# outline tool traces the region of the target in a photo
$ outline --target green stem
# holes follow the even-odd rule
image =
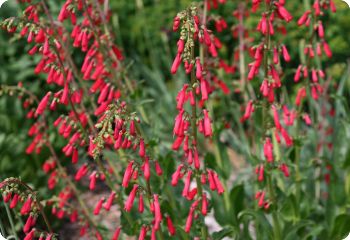
[[[194,97],[194,104],[192,105],[191,124],[193,141],[195,142],[195,147],[197,147],[197,123],[196,125],[197,117],[197,106],[196,95],[196,91],[195,87],[193,87],[196,83],[197,82],[194,68],[192,68],[191,73],[191,81],[192,93]],[[200,170],[196,170],[195,172],[198,194],[198,196],[202,197],[203,193],[202,184],[200,178]],[[202,239],[207,239],[207,232],[205,224],[203,219],[203,225],[202,223],[201,231]],[[191,58],[193,61],[194,57],[194,51],[195,47],[194,45],[191,49]],[[201,46],[200,48],[201,60],[203,60],[203,47]],[[201,61],[201,64],[203,64],[203,61]]]
[[[280,224],[277,213],[277,202],[275,197],[274,188],[272,182],[272,176],[270,171],[267,177],[268,191],[271,201],[273,204],[272,214],[273,224],[274,240],[278,240],[282,239],[281,236],[281,229]]]
[[[6,181],[6,184],[9,184],[14,183],[22,186],[29,191],[31,195],[35,196],[35,199],[36,207],[39,209],[40,213],[42,216],[47,227],[49,232],[52,233],[53,233],[52,228],[44,211],[43,212],[43,207],[38,196],[30,186],[18,179],[11,179]]]
[[[280,223],[278,218],[277,211],[278,207],[274,189],[271,169],[270,168],[266,175],[268,192],[270,200],[273,206],[272,211],[273,228],[274,236],[274,240],[280,240],[281,236]],[[269,61],[269,53],[271,50],[271,36],[270,32],[269,21],[267,21],[267,34],[264,43],[264,57],[263,61],[264,71],[264,80],[268,79]],[[269,103],[265,98],[263,101],[263,130],[264,128],[263,136],[265,137],[267,134],[269,126],[268,121],[268,117]],[[271,14],[271,3],[266,2],[265,7],[265,11],[268,15],[267,18],[269,18]]]
[[[7,204],[4,204],[6,211],[10,224],[13,235],[17,238],[15,239],[19,239],[17,234],[13,220],[9,207],[8,208]]]

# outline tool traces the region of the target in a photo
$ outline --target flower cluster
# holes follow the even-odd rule
[[[240,121],[245,121],[249,119],[254,111],[255,106],[262,109],[263,121],[264,126],[263,133],[263,155],[266,161],[259,163],[256,167],[255,171],[258,181],[264,183],[269,182],[266,178],[266,173],[271,180],[271,170],[275,168],[279,168],[287,178],[289,175],[289,169],[287,163],[281,163],[279,159],[275,159],[274,152],[274,148],[280,148],[281,140],[281,135],[287,147],[293,146],[293,139],[289,134],[285,126],[291,126],[294,122],[295,116],[294,112],[289,110],[285,104],[283,108],[284,127],[281,123],[279,113],[280,104],[276,95],[279,89],[282,85],[282,68],[280,60],[281,56],[285,62],[289,62],[291,58],[287,49],[286,45],[273,40],[273,36],[280,32],[284,33],[286,31],[284,27],[280,29],[281,22],[290,22],[293,18],[284,6],[285,1],[264,1],[264,8],[261,14],[261,18],[256,28],[263,36],[262,41],[253,47],[253,52],[254,62],[248,64],[250,68],[247,79],[252,80],[256,77],[260,76],[260,68],[263,72],[260,90],[261,98],[254,102],[250,100],[247,105],[244,114]],[[258,201],[258,207],[269,208],[274,199],[273,193],[269,190],[269,195],[266,200],[266,190],[262,189],[257,192],[255,197]],[[252,11],[256,13],[262,1],[253,1]],[[269,118],[271,112],[274,126],[270,123]]]
[[[5,204],[9,204],[10,209],[14,209],[21,205],[19,212],[21,216],[28,216],[26,221],[23,227],[23,231],[26,235],[25,240],[32,240],[37,236],[41,239],[53,240],[57,239],[55,234],[53,233],[50,225],[44,213],[42,203],[38,199],[36,194],[27,184],[23,183],[20,179],[13,178],[9,178],[0,183],[0,193],[2,193],[3,199]],[[40,214],[42,215],[48,228],[49,232],[44,231],[36,228],[35,227],[38,217]]]
[[[220,181],[217,173],[212,169],[207,168],[200,158],[200,152],[197,133],[201,133],[206,138],[211,138],[213,134],[212,124],[208,111],[205,106],[211,91],[210,81],[211,76],[208,63],[204,59],[203,51],[207,51],[213,58],[217,57],[216,43],[215,38],[207,28],[205,16],[200,16],[198,8],[194,5],[189,8],[181,12],[174,18],[173,29],[176,32],[179,28],[181,34],[177,46],[177,53],[171,69],[172,74],[176,73],[182,62],[184,65],[185,71],[190,77],[190,82],[183,85],[176,98],[178,114],[175,119],[173,133],[176,138],[172,146],[173,150],[179,151],[181,147],[185,158],[177,168],[172,177],[172,185],[176,186],[179,180],[184,178],[184,187],[181,195],[192,202],[186,222],[185,229],[186,233],[190,231],[197,210],[204,216],[207,214],[208,200],[203,188],[207,183],[212,191],[216,191],[221,195],[224,191],[224,187]],[[196,57],[195,54],[198,45],[202,52],[200,57]],[[191,182],[195,179],[196,183],[196,187],[191,187]]]

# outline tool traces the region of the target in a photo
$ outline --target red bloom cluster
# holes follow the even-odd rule
[[[193,202],[188,215],[185,226],[185,231],[189,232],[193,222],[193,217],[196,210],[200,211],[204,217],[207,214],[208,200],[202,188],[208,181],[209,187],[212,191],[217,191],[220,195],[225,191],[215,171],[210,169],[206,169],[201,161],[197,142],[198,142],[197,130],[206,138],[210,138],[213,134],[212,125],[208,110],[204,107],[209,96],[212,91],[208,80],[212,77],[208,69],[209,66],[203,57],[194,57],[195,47],[201,45],[201,48],[206,49],[210,55],[214,58],[218,56],[216,49],[216,39],[209,31],[204,24],[200,24],[200,18],[198,14],[189,14],[187,10],[178,14],[174,20],[173,30],[175,31],[181,27],[181,36],[178,42],[178,50],[171,71],[174,75],[183,61],[186,73],[191,76],[191,83],[185,84],[176,97],[178,114],[175,119],[173,133],[176,138],[172,146],[173,150],[179,150],[181,146],[186,160],[178,166],[172,177],[171,185],[176,186],[179,180],[184,178],[184,187],[182,192],[182,196]],[[222,89],[228,90],[225,85],[214,77],[214,82],[223,85]],[[195,177],[197,186],[191,189],[191,183]],[[189,103],[191,111],[187,111],[186,103]],[[192,26],[191,30],[187,30],[186,25]],[[202,111],[198,117],[197,113],[198,108]],[[204,23],[207,19],[203,19]],[[196,7],[191,8],[196,9]]]

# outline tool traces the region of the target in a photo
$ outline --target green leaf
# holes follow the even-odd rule
[[[317,226],[312,226],[314,227],[310,229],[312,230],[309,230],[307,234],[302,238],[302,240],[306,240],[312,238],[310,237],[315,238],[322,232],[323,229],[324,231],[324,226],[320,225]]]
[[[236,217],[237,217],[244,207],[244,200],[243,196],[245,196],[244,185],[238,185],[234,187],[233,187],[231,191],[230,190],[230,195],[229,195],[233,210],[234,213]]]
[[[350,231],[350,215],[346,214],[340,214],[342,215],[338,215],[335,220],[334,223],[331,234],[331,239],[337,240],[338,239],[342,239],[346,237]]]
[[[224,207],[225,205],[223,197],[218,195],[218,194],[215,193],[211,195],[213,196],[212,202],[214,210],[214,214],[215,218],[219,224],[223,226],[225,225],[232,224],[232,215],[228,214]]]
[[[219,231],[213,233],[212,238],[213,236],[213,240],[220,240],[224,238],[229,236],[232,237],[233,233],[237,232],[235,231],[237,230],[232,227],[226,227]]]
[[[310,221],[300,221],[300,222],[294,225],[290,225],[286,224],[286,228],[284,230],[284,240],[291,240],[298,239],[301,237],[298,235],[298,231],[303,228],[309,226],[313,225],[314,224]]]
[[[350,166],[350,149],[348,149],[347,153],[344,155],[346,156],[343,166],[343,168],[349,168]]]
[[[133,236],[131,235],[136,235],[140,228],[139,226],[140,225],[135,222],[132,224],[129,223],[124,215],[126,214],[122,211],[121,216],[121,223],[124,234],[125,232],[128,235]]]
[[[286,221],[295,222],[296,222],[298,218],[296,210],[296,203],[294,195],[290,195],[290,196],[286,198],[284,202],[280,211],[280,212],[282,216]]]
[[[267,237],[267,239],[273,239],[272,227],[265,215],[262,212],[250,209],[249,209],[242,211],[239,215],[239,223],[243,222],[243,219],[246,217],[252,217],[256,221],[258,225],[258,229],[257,230],[261,235],[265,234]]]

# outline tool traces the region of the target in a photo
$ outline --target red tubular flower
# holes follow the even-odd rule
[[[152,198],[149,202],[150,207],[149,205],[150,209],[150,210],[153,214],[154,212],[154,204]]]
[[[176,73],[181,63],[181,54],[178,53],[175,58],[172,65],[171,69],[171,73],[174,74]]]
[[[210,47],[212,43],[211,44],[211,39],[209,34],[206,28],[204,28],[203,31],[204,43],[209,47]]]
[[[146,226],[142,226],[140,232],[138,240],[144,240],[146,236],[147,232],[147,227]]]
[[[161,176],[163,173],[163,171],[158,161],[155,161],[155,170],[158,176]]]
[[[133,187],[133,188],[130,193],[127,200],[124,205],[124,209],[128,212],[130,211],[133,205],[136,194],[138,187],[138,186],[136,183]]]
[[[11,209],[16,207],[17,204],[19,200],[19,195],[18,194],[14,194],[14,195],[10,203],[10,207]]]
[[[204,78],[201,78],[200,81],[200,86],[202,98],[202,101],[206,101],[208,98],[208,94],[207,83]]]
[[[288,22],[290,22],[293,18],[291,14],[286,10],[282,4],[276,2],[275,4],[277,7],[277,11],[278,13],[282,18],[283,19]]]
[[[170,236],[174,236],[176,232],[176,230],[170,217],[171,216],[166,216],[167,222],[167,226]]]
[[[28,233],[31,228],[34,224],[32,224],[36,221],[34,221],[34,217],[31,215],[30,214],[26,221],[25,225],[23,227],[23,231],[24,233]]]
[[[179,39],[177,43],[177,47],[178,47],[177,53],[180,54],[183,52],[184,48],[184,40],[183,39]]]
[[[89,137],[89,145],[88,154],[91,156],[93,156],[93,152],[96,146],[93,141],[92,137]]]
[[[277,129],[281,129],[281,124],[280,124],[278,112],[275,106],[273,104],[271,107],[273,112],[274,122]]]
[[[32,229],[25,237],[23,240],[33,240],[35,236],[35,229]]]
[[[12,196],[12,192],[11,192],[7,193],[7,194],[3,196],[3,199],[5,203],[8,203]]]
[[[98,240],[103,240],[102,236],[101,235],[97,230],[95,234],[95,235],[97,239]]]
[[[177,16],[176,16],[173,21],[173,30],[175,33],[178,29],[181,21],[179,17]]]
[[[324,74],[323,69],[322,71],[321,69],[317,71],[320,78],[325,78],[325,72]]]
[[[304,120],[307,125],[311,125],[312,123],[312,122],[309,115],[308,114],[304,114],[303,117]]]
[[[122,59],[123,61],[124,57],[121,50],[116,46],[114,46],[116,45],[112,46],[113,53],[116,55],[117,59],[121,61]]]
[[[330,0],[329,3],[330,3],[330,7],[332,12],[336,12],[336,7],[333,1],[334,0]]]
[[[325,41],[323,41],[323,47],[324,51],[328,58],[331,58],[332,56],[332,52],[327,42]]]
[[[140,157],[144,157],[145,155],[145,148],[144,141],[141,137],[139,145],[140,148],[139,151],[139,155]]]
[[[78,162],[78,150],[76,149],[73,150],[72,159],[72,163],[75,164]]]
[[[262,191],[260,194],[258,204],[259,207],[262,207],[263,206],[265,201],[264,202],[265,195],[265,191]]]
[[[149,156],[148,158],[147,156],[144,161],[143,170],[145,179],[147,180],[145,181],[149,181],[150,177],[151,172],[150,174]]]
[[[199,169],[200,167],[200,163],[198,153],[197,148],[195,148],[193,149],[194,159],[194,165],[196,169]]]
[[[97,203],[94,209],[93,213],[94,215],[98,215],[99,214],[102,207],[103,203],[105,199],[103,198],[101,198]]]
[[[271,65],[271,74],[275,82],[274,83],[273,87],[281,87],[281,81],[278,73],[276,69]]]
[[[290,56],[287,49],[285,45],[282,45],[282,54],[285,61],[288,62],[291,60]]]
[[[176,186],[178,182],[181,177],[181,171],[183,167],[183,164],[180,164],[175,172],[173,173],[172,178],[171,184],[174,186]]]
[[[116,193],[113,191],[112,191],[109,196],[105,204],[104,203],[104,208],[108,211],[109,211],[112,205],[115,198]]]
[[[249,70],[248,76],[248,80],[252,80],[256,74],[258,70],[258,69],[255,65],[251,65],[250,72]]]
[[[157,240],[156,237],[156,233],[157,229],[155,229],[154,225],[151,230],[151,236],[150,240]]]
[[[90,182],[89,187],[90,190],[94,190],[96,185],[96,171],[92,172],[92,173],[89,178],[90,178]]]
[[[208,115],[208,111],[205,109],[203,109],[204,121],[204,134],[206,137],[211,136],[212,136],[213,132],[212,134],[211,122],[210,119]]]
[[[173,151],[174,150],[178,150],[180,147],[183,141],[184,137],[182,136],[178,136],[174,142],[172,146]]]
[[[187,155],[187,161],[189,165],[192,165],[193,161],[193,153],[192,149],[189,149]]]
[[[285,176],[285,177],[289,177],[290,173],[289,175],[289,170],[287,165],[283,163],[284,164],[281,164],[280,168],[283,173]]]
[[[75,180],[78,181],[84,176],[85,176],[88,170],[88,168],[86,164],[85,164],[81,166],[77,172],[75,176]]]
[[[293,145],[293,140],[289,135],[287,131],[283,128],[281,128],[280,131],[284,139],[287,146],[289,146]]]
[[[38,46],[34,46],[33,48],[28,51],[29,56],[30,55],[33,55],[37,52],[38,48]]]
[[[203,185],[206,184],[206,176],[203,172],[201,175],[201,182]]]
[[[219,86],[225,95],[226,95],[230,94],[230,90],[227,85],[226,83],[221,80],[217,80],[219,81],[217,82]]]
[[[188,86],[188,84],[184,84],[182,89],[179,92],[176,98],[177,104],[177,108],[178,110],[182,110],[184,104],[187,99],[186,98],[187,94],[186,93]]]
[[[266,138],[264,145],[264,155],[266,158],[268,162],[273,162],[273,146],[271,142],[271,139],[270,138]]]
[[[121,227],[117,227],[117,228],[114,233],[112,237],[112,240],[118,240],[119,238],[120,233],[121,231]]]
[[[306,23],[307,19],[308,19],[309,15],[311,12],[312,11],[308,10],[299,18],[298,23],[299,27],[300,26]]]
[[[218,55],[215,44],[213,43],[209,46],[209,50],[208,48],[210,54],[211,54],[213,58],[216,58]]]
[[[72,214],[70,216],[70,220],[72,223],[77,221],[78,215],[78,213],[75,209]]]
[[[203,79],[202,78],[202,69],[201,65],[200,60],[198,57],[196,60],[196,78],[199,80]]]
[[[193,215],[194,209],[191,208],[186,221],[185,228],[185,232],[189,233],[190,230],[192,226],[193,219]]]
[[[245,120],[249,119],[253,111],[254,111],[253,102],[254,101],[250,100],[247,105],[245,111],[245,112],[242,118],[241,117],[241,121],[245,121]]]
[[[32,201],[31,197],[29,196],[26,201],[23,205],[20,211],[21,216],[22,215],[25,215],[29,213],[31,209]]]
[[[279,55],[278,51],[276,47],[274,47],[273,52],[273,61],[275,65],[276,63],[276,66],[279,62]]]
[[[154,203],[154,208],[155,212],[154,210],[155,218],[154,229],[157,230],[159,229],[160,224],[162,220],[161,208],[160,207],[159,200],[159,196],[156,194],[153,195]]]
[[[51,96],[51,92],[48,92],[40,102],[36,110],[35,115],[41,115],[44,111],[47,106],[50,96]]]
[[[313,5],[313,7],[315,11],[316,16],[319,16],[321,13],[319,0],[316,0]]]
[[[324,38],[324,29],[321,21],[318,21],[318,29],[317,27],[318,31],[318,34],[320,38]]]
[[[182,192],[182,196],[185,197],[187,197],[189,191],[191,180],[192,171],[190,169],[187,173],[187,176],[184,183],[184,187]]]
[[[213,192],[216,188],[216,184],[214,179],[212,170],[207,169],[209,170],[207,170],[208,176],[209,187]]]
[[[260,91],[264,97],[267,97],[269,94],[269,84],[267,80],[265,79],[262,83],[260,87]]]
[[[261,165],[256,168],[256,172],[258,175],[258,181],[262,182],[264,179],[264,165]]]
[[[203,193],[202,196],[202,200],[201,211],[204,216],[208,215],[207,214],[207,211],[208,201],[205,193]]]
[[[300,75],[302,67],[302,65],[299,65],[294,76],[294,82],[298,82],[300,79]]]
[[[262,34],[266,35],[267,33],[267,28],[268,30],[267,25],[266,14],[262,14],[262,18],[260,20],[256,29],[262,33]]]
[[[220,195],[225,191],[220,181],[216,172],[213,172],[213,177],[216,187],[218,194]]]
[[[306,97],[306,91],[305,87],[302,87],[298,90],[295,102],[296,105],[299,106],[302,100],[302,99]]]
[[[186,198],[188,199],[186,200],[192,201],[197,194],[197,188],[195,188],[190,191],[188,193]]]
[[[183,116],[184,110],[182,110],[184,109],[180,110],[179,114],[176,116],[173,130],[173,134],[177,136],[183,136],[183,130],[184,132],[183,126],[184,122],[183,120]]]

